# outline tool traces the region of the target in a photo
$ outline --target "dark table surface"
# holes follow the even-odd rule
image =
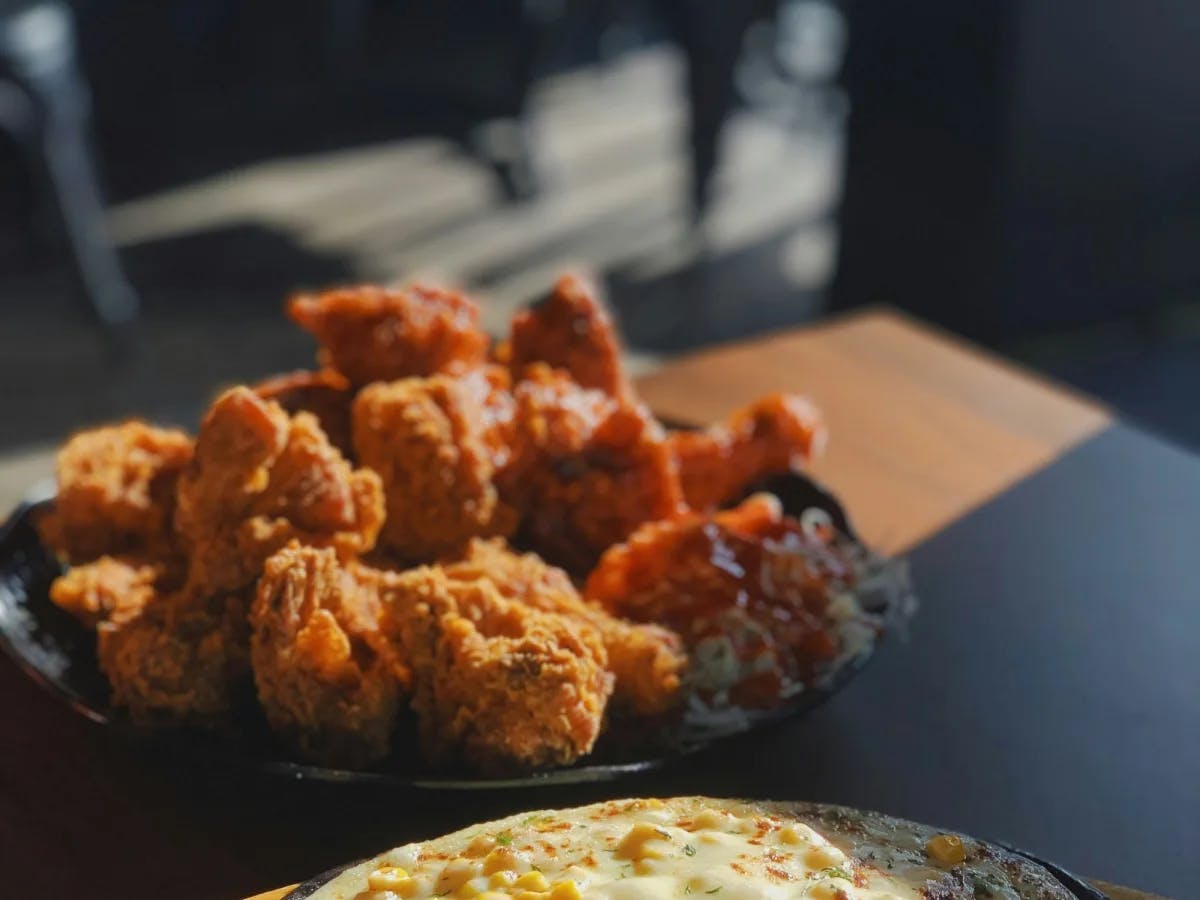
[[[1110,426],[910,550],[922,605],[907,641],[887,640],[872,665],[841,695],[805,719],[728,744],[671,771],[610,785],[490,794],[425,794],[349,785],[315,785],[152,756],[90,725],[46,695],[5,660],[0,660],[0,865],[7,878],[0,896],[20,897],[235,898],[283,885],[382,848],[523,808],[578,803],[619,795],[695,792],[825,800],[868,807],[1012,843],[1081,873],[1181,898],[1200,896],[1200,572],[1193,551],[1200,500],[1200,460],[1118,423]]]

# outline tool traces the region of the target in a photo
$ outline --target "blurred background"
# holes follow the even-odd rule
[[[540,296],[563,267],[586,265],[603,278],[638,371],[692,347],[748,336],[875,303],[897,306],[1097,395],[1128,417],[1200,449],[1200,182],[1199,6],[1186,0],[1009,0],[887,2],[851,0],[490,0],[486,3],[409,0],[77,0],[71,3],[0,0],[0,448],[12,465],[74,428],[131,412],[189,425],[218,386],[311,364],[313,345],[279,315],[289,291],[357,280],[391,281],[428,276],[469,288],[482,299],[488,328],[501,333],[512,310]]]

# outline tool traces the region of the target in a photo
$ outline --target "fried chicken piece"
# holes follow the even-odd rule
[[[99,624],[97,649],[100,667],[110,683],[112,705],[126,709],[135,724],[181,724],[215,725],[228,719],[235,692],[249,674],[247,608],[247,592],[200,598],[186,591],[160,596],[146,604],[141,614],[126,621],[111,620]]]
[[[633,396],[621,363],[619,338],[607,311],[597,295],[595,286],[578,275],[569,274],[560,277],[549,296],[532,308],[518,312],[512,319],[508,356],[514,371],[520,372],[528,364],[539,361],[564,370],[582,387],[597,389],[617,398],[628,398]]]
[[[119,625],[135,619],[162,592],[181,582],[181,561],[151,561],[139,558],[103,556],[92,562],[70,568],[67,572],[55,579],[50,588],[50,598],[58,606],[71,614],[87,627],[94,628],[103,622],[112,622]]]
[[[313,414],[332,445],[348,459],[352,459],[351,410],[354,394],[349,382],[337,372],[329,369],[314,372],[300,371],[273,377],[254,385],[253,389],[260,398],[278,403],[289,416],[303,411]]]
[[[660,716],[676,706],[680,700],[681,674],[687,663],[680,637],[668,629],[652,624],[635,624],[611,615],[600,605],[583,600],[565,570],[548,565],[537,554],[516,554],[501,540],[474,540],[470,543],[463,559],[441,565],[446,577],[459,581],[490,580],[505,598],[518,601],[534,609],[575,618],[588,623],[598,631],[608,656],[608,667],[615,677],[613,706],[639,716]]]
[[[172,516],[176,481],[192,455],[192,441],[181,431],[156,428],[139,421],[93,429],[76,434],[60,449],[57,460],[58,493],[53,510],[38,523],[43,542],[72,563],[85,562],[103,556],[129,553],[165,555],[173,551]]]
[[[510,534],[516,526],[515,511],[500,500],[494,481],[494,455],[487,442],[484,405],[477,399],[481,389],[445,375],[369,385],[360,392],[353,409],[354,441],[359,460],[382,477],[387,517],[379,539],[383,547],[402,558],[422,562],[458,548],[473,536]]]
[[[712,509],[738,498],[750,485],[768,476],[784,473],[805,463],[823,447],[827,435],[820,413],[807,398],[795,394],[773,393],[737,412],[725,423],[701,431],[682,431],[671,434],[669,443],[677,459],[685,499],[694,509]]]
[[[300,413],[290,418],[276,403],[262,400],[243,386],[224,393],[209,410],[198,434],[194,459],[179,483],[176,524],[190,551],[189,584],[195,593],[205,596],[240,589],[256,580],[266,559],[294,538],[311,545],[332,547],[345,560],[372,549],[384,517],[382,487],[378,475],[366,469],[353,469],[328,441],[313,415]]]
[[[521,515],[520,534],[525,541],[547,559],[575,573],[587,572],[606,548],[625,539],[641,523],[674,516],[683,506],[676,462],[658,424],[642,406],[615,400],[599,391],[580,388],[562,372],[538,363],[526,369],[525,378],[514,387],[515,409],[512,428],[513,458],[498,479],[502,495]]]
[[[570,764],[593,748],[613,686],[603,645],[593,627],[571,618],[542,612],[505,598],[490,580],[461,581],[449,578],[438,567],[421,567],[383,581],[383,629],[400,640],[414,673],[413,709],[417,712],[423,749],[431,761],[448,762],[461,759],[487,773],[500,774]]]
[[[463,372],[485,363],[489,341],[479,324],[479,309],[475,303],[460,292],[419,284],[397,289],[368,286],[335,289],[316,295],[303,295],[292,298],[287,306],[290,319],[316,336],[322,346],[321,361],[344,375],[355,386],[416,376]]]
[[[323,764],[358,767],[374,763],[388,754],[401,694],[412,675],[379,629],[380,602],[376,575],[365,569],[342,567],[332,549],[321,550],[292,543],[267,561],[250,614],[252,663],[258,696],[271,727],[309,759]]]
[[[703,693],[751,707],[773,707],[792,694],[838,653],[839,645],[829,612],[833,596],[851,589],[854,570],[836,549],[804,531],[798,522],[784,516],[778,499],[768,495],[755,495],[733,510],[712,514],[693,513],[673,520],[644,525],[624,544],[609,549],[588,579],[583,595],[613,613],[638,621],[661,622],[681,633],[694,666],[689,675],[694,687]]]

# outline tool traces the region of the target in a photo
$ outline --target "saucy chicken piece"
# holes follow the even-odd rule
[[[528,364],[539,361],[564,370],[582,387],[596,389],[618,398],[631,397],[631,390],[622,367],[620,342],[608,313],[598,296],[594,285],[578,275],[568,274],[559,279],[550,295],[532,308],[520,311],[513,317],[508,352],[510,364],[518,374]]]
[[[375,762],[387,755],[403,688],[411,676],[379,629],[380,600],[375,575],[358,567],[343,567],[332,550],[302,547],[294,542],[267,561],[250,614],[251,658],[258,697],[272,728],[298,749],[305,758],[322,764],[355,767]]]
[[[514,510],[500,500],[494,481],[496,455],[489,445],[485,409],[471,385],[445,375],[373,384],[363,389],[355,401],[353,415],[355,447],[360,461],[381,476],[386,504],[386,519],[380,537],[381,546],[399,558],[421,563],[461,547],[473,536],[510,534],[517,524]]]
[[[562,372],[536,363],[526,369],[525,376],[514,388],[515,408],[512,429],[513,458],[499,477],[502,497],[517,509],[521,518],[520,534],[526,543],[549,560],[575,573],[587,572],[607,547],[624,539],[641,523],[674,516],[683,506],[676,462],[658,424],[643,407],[614,399],[599,391],[580,388]]]
[[[321,361],[341,373],[355,386],[416,376],[463,372],[485,363],[489,341],[479,324],[479,309],[472,300],[453,290],[418,284],[394,289],[371,286],[350,287],[294,297],[287,306],[290,319],[315,336],[321,345]]]
[[[766,477],[784,473],[805,463],[823,447],[826,433],[820,413],[807,398],[793,394],[773,393],[737,412],[726,422],[704,430],[673,432],[668,440],[677,459],[686,502],[695,509],[712,509],[738,498],[749,486]]]
[[[71,614],[87,627],[94,628],[104,621],[122,624],[135,618],[169,586],[178,586],[181,579],[180,562],[155,562],[140,558],[103,556],[92,562],[72,567],[51,584],[50,599],[58,606]]]
[[[347,379],[333,370],[324,369],[316,372],[299,371],[274,377],[254,385],[253,390],[262,399],[276,402],[289,416],[303,411],[313,414],[332,445],[348,459],[352,459],[351,410],[354,393]]]
[[[76,433],[59,451],[57,459],[58,490],[53,510],[38,523],[43,542],[74,564],[107,555],[127,554],[167,555],[174,551],[171,525],[176,481],[192,455],[192,440],[181,431],[155,428],[137,420]]]
[[[605,707],[613,687],[604,647],[593,627],[571,618],[539,611],[505,597],[489,579],[465,581],[450,578],[437,567],[424,567],[387,578],[382,585],[384,629],[401,643],[414,675],[413,709],[417,713],[423,750],[430,761],[449,763],[460,760],[489,773],[500,774],[569,764],[591,750],[601,729]]]
[[[675,629],[684,639],[691,663],[688,679],[705,698],[754,707],[773,707],[798,690],[840,651],[830,612],[833,595],[848,588],[854,579],[850,564],[820,538],[808,535],[796,520],[785,517],[776,498],[758,494],[730,511],[714,514],[690,514],[675,520],[644,525],[626,543],[610,548],[588,579],[583,595],[615,614],[637,621],[656,621]]]
[[[243,386],[224,393],[208,412],[198,434],[194,459],[179,483],[176,524],[190,552],[189,585],[197,594],[208,595],[240,589],[256,580],[267,557],[295,538],[309,545],[333,547],[344,560],[372,549],[384,517],[382,489],[378,474],[365,469],[354,469],[328,441],[313,415],[300,413],[290,418],[276,403],[265,401]]]
[[[472,540],[463,559],[441,565],[447,577],[459,581],[490,580],[505,598],[518,601],[534,609],[575,618],[587,623],[596,629],[606,649],[609,669],[614,676],[613,706],[639,716],[660,716],[675,707],[681,699],[681,674],[687,662],[679,635],[659,625],[631,623],[610,614],[600,605],[583,600],[566,572],[548,564],[535,554],[514,553],[502,540]]]
[[[140,724],[181,724],[216,725],[228,719],[236,690],[249,674],[247,609],[249,596],[245,592],[201,598],[185,590],[164,595],[145,605],[141,614],[125,621],[110,620],[97,625],[99,666],[111,685],[111,704],[126,709],[133,721]]]

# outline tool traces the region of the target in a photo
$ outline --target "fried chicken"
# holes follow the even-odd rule
[[[324,369],[316,372],[300,371],[271,378],[254,385],[253,389],[260,398],[278,403],[290,416],[303,411],[313,414],[332,445],[348,459],[353,459],[351,433],[351,406],[355,393],[346,379],[335,371]]]
[[[514,371],[519,373],[528,364],[540,361],[564,370],[582,387],[600,390],[616,398],[630,398],[631,390],[622,367],[620,343],[607,311],[597,296],[595,286],[579,276],[570,274],[560,277],[549,296],[532,308],[518,312],[512,319],[508,356]]]
[[[609,669],[615,677],[613,706],[639,716],[659,716],[671,710],[680,701],[681,673],[687,664],[680,637],[668,629],[652,624],[635,624],[611,615],[600,605],[583,600],[565,571],[547,564],[534,553],[518,554],[509,549],[502,540],[472,540],[463,559],[441,565],[446,577],[458,581],[490,580],[505,598],[518,601],[531,608],[574,618],[588,623],[597,630],[606,649]]]
[[[412,706],[418,717],[423,750],[430,760],[445,763],[462,760],[488,773],[500,774],[569,764],[591,750],[599,733],[612,687],[604,646],[592,626],[569,617],[542,612],[504,597],[490,580],[455,581],[436,567],[424,567],[387,579],[382,586],[384,630],[399,639],[413,669],[415,689]]]
[[[500,500],[494,481],[496,452],[489,446],[485,408],[478,395],[485,389],[444,375],[369,385],[360,392],[353,409],[354,441],[359,460],[382,477],[387,515],[380,537],[381,546],[398,557],[412,561],[427,561],[460,547],[473,536],[510,534],[517,524],[514,510]]]
[[[141,724],[188,724],[215,725],[228,719],[237,687],[249,673],[247,612],[248,598],[246,592],[200,598],[186,590],[161,596],[146,604],[141,614],[124,621],[111,620],[98,624],[98,664],[110,683],[112,705],[125,708],[134,722]]]
[[[607,547],[624,539],[641,523],[674,516],[683,506],[676,462],[658,424],[643,407],[614,399],[597,390],[582,389],[561,372],[536,363],[526,369],[525,378],[514,387],[515,407],[512,429],[513,458],[498,478],[502,497],[517,509],[521,518],[520,535],[537,553],[577,574],[587,572]]]
[[[333,547],[344,560],[372,549],[384,518],[382,488],[378,475],[366,469],[353,469],[329,443],[312,414],[300,413],[291,418],[275,403],[262,400],[245,387],[228,390],[210,408],[197,437],[195,457],[179,483],[176,524],[190,552],[189,586],[201,596],[240,589],[256,580],[267,557],[295,538],[308,545]]]
[[[625,543],[607,551],[585,585],[584,596],[620,616],[666,624],[682,634],[693,664],[690,676],[696,690],[752,707],[773,707],[814,676],[821,665],[834,658],[840,648],[828,614],[833,595],[852,584],[852,570],[834,549],[806,533],[797,521],[784,517],[778,498],[758,494],[732,510],[714,514],[692,513],[672,521],[645,524]]]
[[[340,566],[335,552],[291,544],[267,561],[250,614],[252,663],[259,700],[273,729],[296,747],[305,758],[330,765],[357,767],[376,762],[387,754],[402,691],[411,675],[379,628],[380,603],[376,576],[367,569]]]
[[[179,584],[181,575],[179,563],[156,562],[138,558],[103,556],[92,562],[70,568],[67,572],[55,579],[50,588],[50,599],[90,629],[104,622],[123,624],[137,617],[161,592]]]
[[[138,420],[77,433],[60,449],[57,460],[58,491],[53,510],[38,523],[43,542],[74,564],[103,556],[130,553],[163,557],[175,551],[171,525],[176,481],[192,455],[192,441],[182,431],[154,428]]]
[[[321,360],[348,378],[353,385],[360,386],[376,381],[390,381],[413,376],[427,376],[442,373],[460,373],[485,363],[489,340],[479,325],[479,309],[473,301],[456,291],[424,285],[413,285],[398,289],[365,286],[336,289],[319,294],[295,296],[288,304],[289,317],[304,329],[314,334],[322,346]]]
[[[793,394],[773,393],[734,414],[727,422],[704,430],[674,432],[668,441],[677,460],[685,499],[694,509],[712,509],[739,498],[748,486],[768,476],[786,472],[806,462],[823,447],[826,433],[820,413],[807,398]]]

